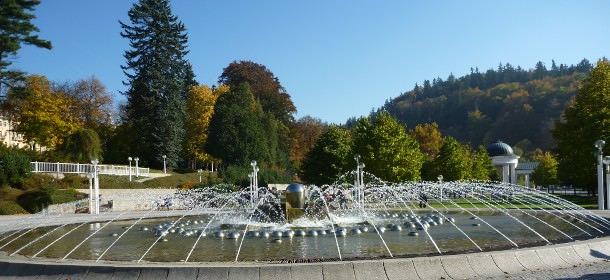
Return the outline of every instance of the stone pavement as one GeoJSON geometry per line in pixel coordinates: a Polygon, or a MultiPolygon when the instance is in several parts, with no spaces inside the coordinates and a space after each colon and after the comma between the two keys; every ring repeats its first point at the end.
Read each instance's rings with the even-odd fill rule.
{"type": "Polygon", "coordinates": [[[317,263],[313,264],[284,264],[280,265],[247,263],[224,263],[162,264],[150,263],[139,265],[128,262],[112,262],[100,264],[86,261],[60,262],[42,259],[34,261],[24,258],[10,258],[4,254],[0,256],[0,279],[35,279],[40,280],[81,279],[177,279],[236,280],[240,279],[267,280],[275,279],[334,280],[367,280],[430,279],[610,279],[610,237],[595,239],[548,246],[511,250],[458,255],[415,258],[317,263]]]}

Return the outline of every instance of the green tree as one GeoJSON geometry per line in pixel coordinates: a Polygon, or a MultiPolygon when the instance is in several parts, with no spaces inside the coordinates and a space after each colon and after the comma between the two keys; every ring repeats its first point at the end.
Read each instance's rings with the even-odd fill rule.
{"type": "Polygon", "coordinates": [[[550,152],[543,152],[538,149],[535,153],[532,158],[539,163],[535,169],[532,175],[532,179],[536,185],[543,186],[550,186],[559,184],[558,173],[558,162],[550,152]]]}
{"type": "Polygon", "coordinates": [[[2,89],[3,85],[9,84],[16,80],[20,80],[24,73],[16,71],[6,71],[6,68],[12,64],[11,58],[15,56],[23,44],[31,45],[51,50],[52,46],[50,42],[39,38],[35,33],[40,30],[30,21],[36,17],[31,13],[40,2],[39,0],[2,0],[0,3],[0,94],[3,93],[2,89]]]}
{"type": "Polygon", "coordinates": [[[349,132],[336,126],[331,126],[318,138],[313,147],[305,156],[303,160],[301,172],[301,179],[307,183],[312,184],[320,185],[333,183],[336,179],[344,173],[352,169],[355,164],[353,162],[353,155],[350,144],[351,140],[349,132]]]}
{"type": "Polygon", "coordinates": [[[471,158],[472,164],[472,168],[469,180],[470,179],[481,180],[498,180],[496,170],[492,163],[492,160],[489,156],[484,146],[480,145],[477,149],[476,153],[473,153],[471,158]]]}
{"type": "Polygon", "coordinates": [[[434,176],[442,175],[445,181],[452,181],[468,179],[472,178],[471,174],[472,170],[472,162],[470,159],[470,151],[456,140],[451,137],[445,137],[443,146],[441,148],[438,156],[433,163],[435,172],[434,176]]]}
{"type": "Polygon", "coordinates": [[[223,164],[230,165],[247,166],[251,160],[256,160],[262,163],[268,163],[272,162],[268,143],[263,126],[262,117],[262,112],[259,105],[255,101],[248,84],[245,83],[237,87],[231,88],[230,92],[219,97],[216,103],[213,116],[210,122],[209,132],[205,149],[211,155],[222,160],[223,164]]]}
{"type": "MultiPolygon", "coordinates": [[[[574,99],[573,105],[566,109],[564,113],[565,122],[557,122],[552,134],[557,144],[558,176],[563,183],[582,187],[595,193],[596,179],[596,160],[593,155],[595,151],[593,143],[600,138],[610,144],[610,62],[604,59],[598,61],[596,66],[585,80],[574,99]]],[[[608,155],[610,145],[607,145],[604,152],[608,155]]]]}
{"type": "Polygon", "coordinates": [[[187,36],[185,26],[172,13],[168,0],[139,0],[128,12],[130,24],[120,23],[123,30],[121,36],[129,40],[131,49],[125,52],[126,65],[122,67],[127,78],[128,89],[125,93],[127,97],[126,117],[125,121],[129,123],[133,129],[132,152],[150,165],[160,167],[163,161],[162,155],[167,155],[167,164],[172,167],[182,162],[185,134],[185,107],[187,93],[195,83],[191,66],[185,58],[187,52],[187,36]]]}
{"type": "Polygon", "coordinates": [[[288,166],[292,142],[290,130],[294,121],[294,115],[296,108],[293,103],[290,96],[279,80],[266,66],[250,61],[234,61],[224,68],[222,73],[218,80],[219,84],[225,84],[232,88],[240,86],[243,83],[248,83],[252,93],[256,102],[260,104],[262,110],[266,116],[266,124],[267,128],[273,130],[273,136],[270,132],[266,134],[269,142],[275,146],[270,149],[274,154],[280,166],[288,166]]]}
{"type": "Polygon", "coordinates": [[[72,162],[87,163],[96,158],[102,161],[102,150],[98,134],[93,129],[80,129],[73,134],[67,137],[59,149],[60,153],[62,153],[66,159],[72,162]]]}
{"type": "Polygon", "coordinates": [[[297,111],[289,95],[280,83],[278,78],[268,69],[263,65],[250,61],[234,61],[225,68],[219,79],[218,83],[227,85],[230,87],[236,87],[246,82],[250,85],[252,93],[257,101],[261,104],[263,111],[270,113],[285,126],[294,120],[293,114],[297,111]]]}
{"type": "Polygon", "coordinates": [[[420,172],[424,160],[424,156],[420,149],[418,142],[413,139],[407,132],[405,126],[400,123],[386,112],[379,112],[374,119],[366,118],[359,120],[354,129],[353,136],[353,149],[354,153],[361,155],[366,166],[366,170],[382,179],[395,182],[407,180],[418,180],[422,178],[420,172]]]}

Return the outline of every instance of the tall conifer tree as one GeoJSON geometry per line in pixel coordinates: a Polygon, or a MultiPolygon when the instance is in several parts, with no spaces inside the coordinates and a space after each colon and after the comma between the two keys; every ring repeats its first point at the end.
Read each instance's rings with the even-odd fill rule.
{"type": "Polygon", "coordinates": [[[2,0],[0,3],[0,93],[2,93],[2,84],[9,84],[13,81],[23,79],[24,72],[9,70],[5,69],[12,64],[11,58],[16,55],[22,44],[26,44],[48,49],[52,47],[50,42],[39,38],[35,33],[40,30],[30,21],[36,17],[31,13],[40,2],[39,0],[2,0]]]}
{"type": "Polygon", "coordinates": [[[187,92],[195,83],[191,66],[185,58],[187,54],[187,34],[184,25],[172,13],[168,0],[139,0],[128,13],[130,21],[129,25],[120,21],[123,31],[120,36],[129,39],[131,49],[125,52],[126,65],[122,66],[127,79],[124,83],[130,87],[125,94],[127,98],[125,121],[131,126],[133,133],[131,148],[132,155],[139,157],[151,166],[160,166],[163,160],[161,156],[166,155],[168,165],[175,166],[182,162],[185,133],[185,107],[187,92]]]}

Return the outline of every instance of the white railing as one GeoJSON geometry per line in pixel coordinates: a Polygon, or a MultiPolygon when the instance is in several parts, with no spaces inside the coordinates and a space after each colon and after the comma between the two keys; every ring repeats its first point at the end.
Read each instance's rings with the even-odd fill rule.
{"type": "MultiPolygon", "coordinates": [[[[83,174],[92,173],[94,169],[94,164],[65,163],[39,162],[31,162],[31,171],[34,173],[49,173],[72,174],[83,174]]],[[[121,165],[110,165],[98,164],[99,174],[128,176],[130,167],[121,165]]],[[[138,175],[144,177],[149,177],[149,168],[141,168],[131,167],[131,175],[134,176],[138,175]]]]}

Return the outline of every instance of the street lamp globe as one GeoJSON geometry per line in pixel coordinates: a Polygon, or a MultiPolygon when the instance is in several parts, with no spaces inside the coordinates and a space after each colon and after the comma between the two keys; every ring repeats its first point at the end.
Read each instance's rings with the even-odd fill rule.
{"type": "Polygon", "coordinates": [[[604,140],[597,140],[594,144],[594,145],[598,150],[602,150],[604,148],[605,144],[606,144],[604,140]]]}

